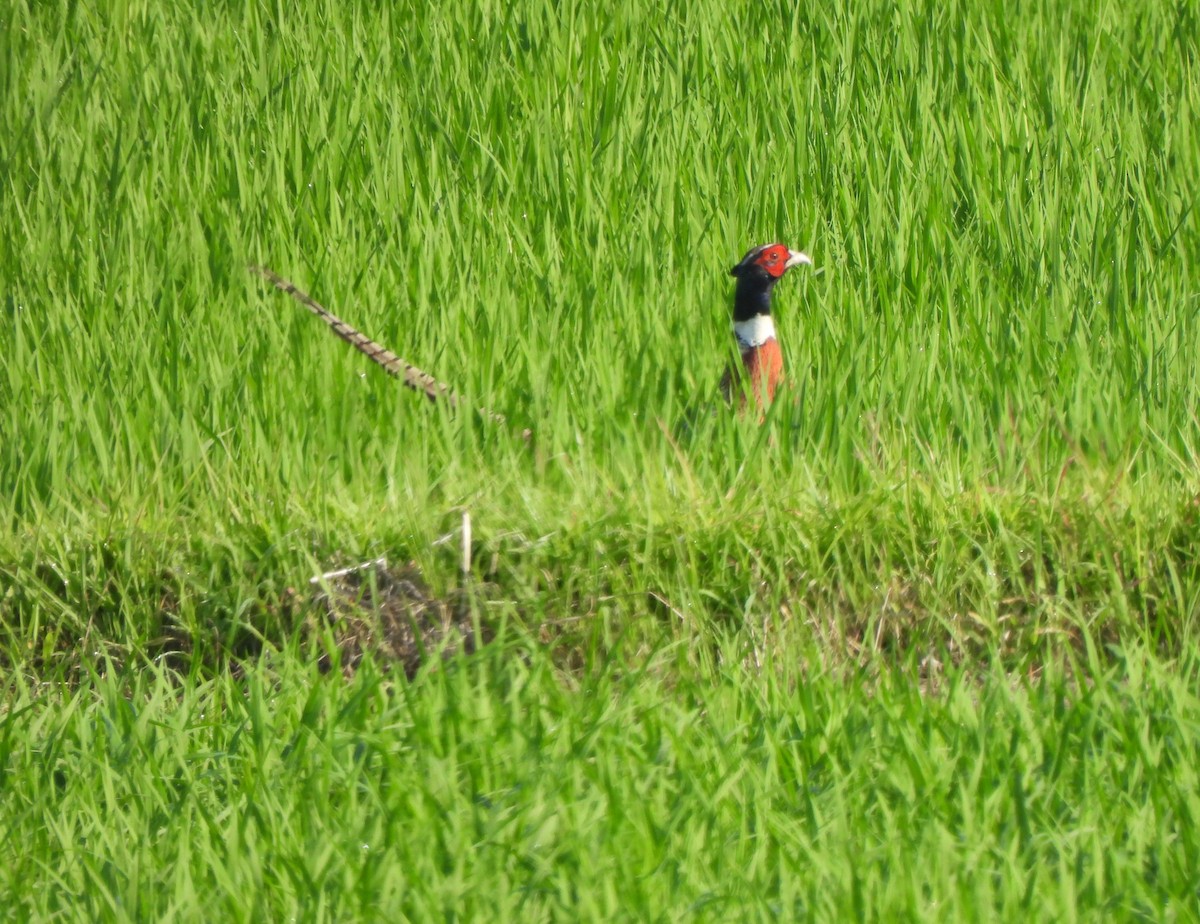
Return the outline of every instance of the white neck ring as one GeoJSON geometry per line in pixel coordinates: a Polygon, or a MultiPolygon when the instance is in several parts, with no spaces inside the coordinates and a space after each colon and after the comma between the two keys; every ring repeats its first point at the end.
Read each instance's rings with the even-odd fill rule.
{"type": "Polygon", "coordinates": [[[749,320],[733,322],[733,330],[740,347],[744,349],[753,349],[776,337],[773,321],[770,315],[759,314],[749,320]]]}

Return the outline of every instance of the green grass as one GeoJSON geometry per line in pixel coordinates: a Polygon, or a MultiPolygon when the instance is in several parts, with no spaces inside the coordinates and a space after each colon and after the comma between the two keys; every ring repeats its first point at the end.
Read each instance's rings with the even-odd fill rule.
{"type": "Polygon", "coordinates": [[[148,670],[123,683],[100,678],[79,692],[8,686],[11,709],[0,742],[7,767],[4,841],[18,847],[0,872],[0,891],[9,913],[25,919],[140,920],[593,920],[1104,919],[1195,920],[1200,702],[1196,658],[1165,668],[1135,652],[1117,671],[1093,662],[1048,672],[1036,689],[1013,685],[1004,675],[950,676],[932,698],[899,678],[876,688],[780,664],[767,674],[739,665],[735,649],[722,668],[680,670],[678,654],[666,650],[626,669],[597,668],[567,686],[543,651],[511,639],[447,669],[396,686],[365,669],[348,682],[285,658],[276,671],[264,661],[241,682],[225,677],[178,687],[168,675],[148,670]]]}
{"type": "Polygon", "coordinates": [[[1189,3],[774,3],[428,5],[96,2],[0,2],[0,510],[1,816],[12,855],[3,904],[34,917],[194,917],[212,895],[226,917],[495,916],[1028,918],[1195,915],[1192,799],[1200,575],[1199,356],[1200,21],[1189,3]],[[314,674],[340,635],[306,599],[310,575],[373,557],[416,564],[439,599],[459,589],[456,526],[472,513],[475,617],[509,626],[491,651],[424,669],[408,687],[374,657],[350,680],[314,674]],[[783,280],[776,317],[794,388],[762,427],[720,410],[715,387],[731,351],[728,269],[750,245],[776,239],[810,252],[818,267],[783,280]],[[508,418],[507,425],[430,406],[328,335],[317,320],[246,272],[246,263],[266,264],[408,359],[508,418]],[[548,741],[552,716],[579,747],[548,741]]]}

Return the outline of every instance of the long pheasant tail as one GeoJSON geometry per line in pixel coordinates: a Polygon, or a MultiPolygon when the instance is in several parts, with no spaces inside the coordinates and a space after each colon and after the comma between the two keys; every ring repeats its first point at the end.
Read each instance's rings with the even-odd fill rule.
{"type": "Polygon", "coordinates": [[[291,296],[326,323],[333,333],[380,366],[389,374],[399,378],[407,387],[425,394],[431,401],[444,400],[453,406],[458,402],[449,387],[379,344],[339,318],[294,284],[265,267],[250,265],[249,270],[263,277],[278,289],[291,296]]]}
{"type": "MultiPolygon", "coordinates": [[[[334,334],[376,363],[389,374],[401,380],[405,386],[422,393],[432,402],[444,401],[454,408],[460,402],[450,387],[379,344],[339,318],[294,284],[265,267],[250,264],[248,270],[263,277],[279,290],[289,295],[326,323],[334,334]]],[[[480,407],[479,414],[500,423],[506,422],[504,416],[480,407]]]]}

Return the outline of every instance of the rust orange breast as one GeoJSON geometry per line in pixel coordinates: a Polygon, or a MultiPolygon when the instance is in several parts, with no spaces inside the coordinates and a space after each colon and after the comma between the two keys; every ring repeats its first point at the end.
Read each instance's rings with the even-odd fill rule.
{"type": "Polygon", "coordinates": [[[756,402],[761,405],[764,399],[768,402],[772,401],[783,375],[783,357],[778,341],[772,337],[761,345],[742,352],[742,358],[756,402]]]}
{"type": "Polygon", "coordinates": [[[730,369],[722,382],[722,391],[727,400],[732,400],[735,386],[743,391],[738,401],[740,408],[745,406],[747,392],[752,395],[756,407],[761,409],[772,401],[782,380],[784,367],[782,354],[778,341],[772,337],[758,346],[745,349],[741,352],[742,369],[730,369]]]}

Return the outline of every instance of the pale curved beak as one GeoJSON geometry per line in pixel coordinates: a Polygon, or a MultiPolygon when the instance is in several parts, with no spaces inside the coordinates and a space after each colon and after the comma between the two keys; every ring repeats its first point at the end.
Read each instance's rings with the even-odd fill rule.
{"type": "Polygon", "coordinates": [[[790,268],[799,265],[813,265],[812,259],[806,254],[802,252],[792,251],[789,250],[789,257],[785,264],[785,268],[790,268]]]}

